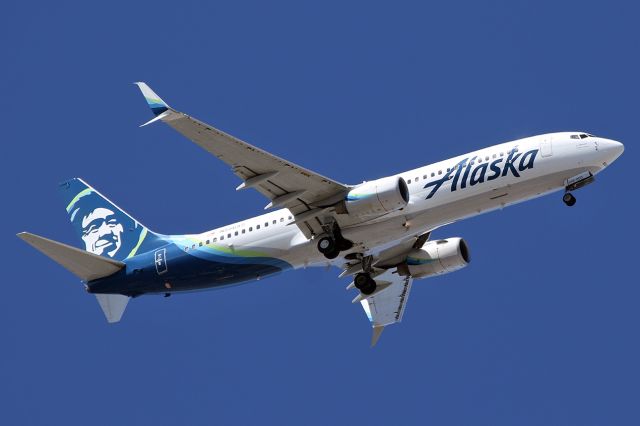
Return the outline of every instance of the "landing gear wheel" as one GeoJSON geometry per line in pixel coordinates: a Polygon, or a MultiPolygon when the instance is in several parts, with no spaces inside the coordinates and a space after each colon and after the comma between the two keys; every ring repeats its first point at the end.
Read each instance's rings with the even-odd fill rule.
{"type": "Polygon", "coordinates": [[[327,253],[324,253],[324,256],[328,259],[334,259],[339,256],[340,251],[336,249],[327,253]]]}
{"type": "Polygon", "coordinates": [[[371,277],[368,273],[360,273],[355,276],[354,280],[354,284],[356,288],[366,295],[372,294],[376,289],[377,285],[375,281],[371,277]]]}
{"type": "MultiPolygon", "coordinates": [[[[317,247],[320,252],[326,256],[331,253],[338,251],[339,254],[339,252],[336,247],[336,243],[334,239],[329,237],[323,237],[318,240],[317,247]]],[[[337,255],[333,257],[335,258],[338,255],[336,254],[337,255]]]]}
{"type": "Polygon", "coordinates": [[[576,201],[576,198],[570,193],[568,192],[563,195],[563,201],[567,206],[571,206],[575,205],[576,201]]]}
{"type": "Polygon", "coordinates": [[[377,287],[375,280],[371,279],[367,282],[366,286],[359,290],[364,294],[367,295],[374,293],[377,287]]]}
{"type": "Polygon", "coordinates": [[[343,238],[340,238],[337,242],[337,248],[341,251],[346,251],[351,249],[354,245],[352,242],[343,238]]]}
{"type": "Polygon", "coordinates": [[[363,273],[359,273],[355,276],[354,280],[354,284],[356,288],[360,290],[362,288],[366,286],[368,281],[372,279],[371,278],[369,274],[363,273]]]}

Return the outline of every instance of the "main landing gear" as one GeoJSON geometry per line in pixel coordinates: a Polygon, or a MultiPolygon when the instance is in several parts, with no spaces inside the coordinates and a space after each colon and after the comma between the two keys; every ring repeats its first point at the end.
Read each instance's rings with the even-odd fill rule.
{"type": "Polygon", "coordinates": [[[355,287],[359,290],[365,295],[369,295],[373,293],[376,289],[377,285],[374,279],[372,279],[369,273],[357,273],[354,279],[354,283],[355,287]]]}
{"type": "Polygon", "coordinates": [[[361,293],[365,295],[369,295],[375,292],[377,285],[376,281],[371,277],[371,272],[373,271],[372,264],[373,256],[364,256],[360,255],[360,259],[362,267],[362,272],[355,275],[354,280],[354,285],[361,293]]]}
{"type": "Polygon", "coordinates": [[[563,201],[566,205],[570,207],[574,205],[575,205],[576,201],[575,195],[574,197],[570,192],[566,192],[563,196],[563,201]]]}
{"type": "Polygon", "coordinates": [[[335,259],[341,251],[345,251],[350,249],[353,247],[353,243],[343,237],[337,224],[334,221],[333,225],[327,226],[327,235],[320,238],[317,243],[318,250],[328,259],[335,259]]]}

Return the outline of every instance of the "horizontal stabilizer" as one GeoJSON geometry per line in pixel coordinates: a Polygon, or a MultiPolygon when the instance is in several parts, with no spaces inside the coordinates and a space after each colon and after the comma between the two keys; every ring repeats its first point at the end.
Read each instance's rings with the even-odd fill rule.
{"type": "Polygon", "coordinates": [[[121,319],[128,302],[130,298],[126,296],[118,294],[96,294],[97,300],[106,317],[107,321],[111,323],[119,322],[121,319]]]}
{"type": "Polygon", "coordinates": [[[101,256],[61,243],[33,234],[26,232],[20,232],[17,236],[47,256],[67,269],[85,282],[109,276],[119,271],[125,267],[125,263],[101,256]]]}

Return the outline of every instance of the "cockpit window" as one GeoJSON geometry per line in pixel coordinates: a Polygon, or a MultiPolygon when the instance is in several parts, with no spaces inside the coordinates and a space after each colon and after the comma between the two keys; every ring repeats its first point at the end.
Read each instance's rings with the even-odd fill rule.
{"type": "Polygon", "coordinates": [[[573,134],[569,137],[572,139],[584,139],[589,137],[593,137],[593,135],[584,133],[580,133],[582,134],[573,134]]]}

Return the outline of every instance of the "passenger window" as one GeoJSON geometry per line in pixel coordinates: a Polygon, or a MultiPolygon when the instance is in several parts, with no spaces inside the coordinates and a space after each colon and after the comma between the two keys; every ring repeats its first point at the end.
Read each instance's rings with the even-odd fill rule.
{"type": "Polygon", "coordinates": [[[224,235],[221,235],[220,238],[221,241],[225,239],[224,235]]]}
{"type": "Polygon", "coordinates": [[[199,247],[202,247],[203,246],[203,242],[199,242],[199,247]]]}
{"type": "Polygon", "coordinates": [[[251,227],[249,227],[249,232],[252,232],[253,228],[251,227]]]}
{"type": "Polygon", "coordinates": [[[258,225],[257,224],[256,229],[260,229],[260,225],[258,225]]]}
{"type": "Polygon", "coordinates": [[[234,235],[237,236],[238,236],[239,232],[238,234],[238,231],[235,231],[234,235]]]}
{"type": "Polygon", "coordinates": [[[212,242],[215,243],[217,240],[217,238],[213,238],[212,242]]]}
{"type": "Polygon", "coordinates": [[[244,234],[245,234],[245,229],[242,229],[241,233],[244,234]]]}
{"type": "Polygon", "coordinates": [[[269,226],[269,223],[267,222],[265,222],[264,226],[267,227],[269,226]]]}
{"type": "Polygon", "coordinates": [[[489,156],[486,156],[485,159],[485,161],[489,161],[489,156]]]}
{"type": "Polygon", "coordinates": [[[232,234],[230,233],[228,233],[227,236],[227,238],[231,238],[232,234]]]}
{"type": "Polygon", "coordinates": [[[434,177],[435,175],[435,174],[433,171],[431,174],[431,177],[434,177]]]}
{"type": "Polygon", "coordinates": [[[280,222],[284,222],[284,218],[280,218],[280,222]]]}
{"type": "Polygon", "coordinates": [[[495,159],[497,156],[496,154],[492,154],[494,155],[491,157],[495,159]]]}
{"type": "Polygon", "coordinates": [[[416,177],[414,180],[414,182],[418,182],[419,181],[419,177],[416,177]]]}
{"type": "Polygon", "coordinates": [[[438,173],[438,175],[441,175],[442,174],[442,170],[439,170],[438,173]]]}
{"type": "Polygon", "coordinates": [[[206,243],[208,246],[210,244],[210,240],[207,240],[206,243]]]}
{"type": "Polygon", "coordinates": [[[503,157],[504,155],[504,153],[502,152],[500,152],[500,157],[503,157]]]}
{"type": "Polygon", "coordinates": [[[407,184],[411,184],[412,180],[410,178],[407,182],[407,184]]]}
{"type": "Polygon", "coordinates": [[[193,244],[192,247],[192,249],[195,249],[196,248],[196,244],[193,244]]]}
{"type": "Polygon", "coordinates": [[[188,245],[187,247],[186,245],[184,248],[185,251],[188,251],[189,249],[188,245]]]}
{"type": "Polygon", "coordinates": [[[425,174],[424,176],[423,174],[423,179],[427,179],[428,176],[425,174]]]}
{"type": "Polygon", "coordinates": [[[292,218],[292,216],[288,216],[288,220],[291,220],[292,218]]]}
{"type": "Polygon", "coordinates": [[[273,220],[272,224],[273,222],[274,226],[277,222],[277,220],[273,220]]]}

